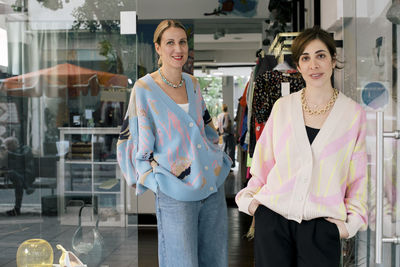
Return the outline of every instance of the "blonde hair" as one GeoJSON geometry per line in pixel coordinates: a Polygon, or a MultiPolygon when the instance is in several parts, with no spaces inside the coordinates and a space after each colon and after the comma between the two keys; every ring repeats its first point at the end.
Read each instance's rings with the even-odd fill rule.
{"type": "MultiPolygon", "coordinates": [[[[153,39],[153,43],[156,44],[161,45],[161,41],[163,33],[168,29],[172,27],[179,28],[183,29],[185,31],[187,39],[188,37],[187,32],[185,28],[182,23],[177,20],[172,20],[168,19],[160,22],[156,29],[154,33],[153,39]]],[[[159,68],[162,64],[161,58],[159,56],[158,63],[159,68]]]]}

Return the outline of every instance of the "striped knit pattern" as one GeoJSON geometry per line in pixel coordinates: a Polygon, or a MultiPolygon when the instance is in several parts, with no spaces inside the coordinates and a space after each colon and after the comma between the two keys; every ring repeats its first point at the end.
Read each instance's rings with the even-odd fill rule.
{"type": "Polygon", "coordinates": [[[311,146],[309,143],[301,110],[300,92],[282,98],[275,104],[270,117],[256,146],[251,168],[252,177],[249,182],[247,187],[237,194],[236,199],[240,210],[247,213],[250,202],[255,198],[264,205],[288,219],[299,222],[321,217],[330,217],[344,221],[350,236],[354,236],[358,230],[367,228],[367,162],[365,142],[366,130],[366,120],[365,111],[355,102],[341,94],[339,96],[329,115],[311,146]]]}

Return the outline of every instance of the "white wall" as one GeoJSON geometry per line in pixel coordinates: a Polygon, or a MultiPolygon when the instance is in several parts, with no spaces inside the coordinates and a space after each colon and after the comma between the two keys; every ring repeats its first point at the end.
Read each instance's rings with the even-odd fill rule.
{"type": "Polygon", "coordinates": [[[0,71],[7,71],[3,68],[8,66],[8,51],[7,44],[8,42],[7,37],[5,16],[0,16],[0,71]]]}
{"type": "Polygon", "coordinates": [[[352,5],[356,13],[354,14],[358,18],[368,18],[372,20],[381,18],[383,13],[386,13],[389,4],[393,2],[390,0],[357,0],[353,1],[345,0],[321,0],[321,27],[325,29],[331,28],[335,23],[342,20],[343,17],[351,17],[349,13],[353,10],[346,7],[352,5]],[[344,1],[345,3],[345,9],[344,6],[344,1]]]}
{"type": "Polygon", "coordinates": [[[331,27],[335,22],[342,19],[343,15],[343,0],[321,0],[321,26],[323,29],[327,29],[331,27]]]}

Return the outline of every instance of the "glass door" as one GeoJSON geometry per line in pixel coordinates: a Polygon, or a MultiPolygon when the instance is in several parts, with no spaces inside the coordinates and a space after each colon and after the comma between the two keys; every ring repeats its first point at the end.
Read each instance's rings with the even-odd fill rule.
{"type": "Polygon", "coordinates": [[[49,242],[54,252],[54,263],[58,263],[62,252],[55,247],[59,243],[67,250],[75,253],[87,266],[138,266],[137,227],[128,227],[125,195],[125,183],[117,163],[115,149],[119,131],[128,103],[130,90],[137,77],[136,0],[78,0],[74,1],[66,0],[49,1],[37,0],[0,0],[0,210],[0,236],[2,236],[0,266],[16,266],[16,253],[19,245],[25,240],[31,238],[42,238],[49,242]],[[18,161],[4,155],[11,147],[18,156],[18,161]],[[89,233],[96,228],[102,237],[96,239],[89,233]],[[79,227],[81,236],[80,242],[76,242],[78,234],[79,227]],[[10,173],[19,174],[11,178],[10,173]]]}
{"type": "Polygon", "coordinates": [[[354,1],[343,0],[343,54],[344,58],[343,83],[343,89],[346,94],[361,103],[367,112],[367,144],[369,181],[368,190],[369,225],[367,231],[361,232],[353,239],[345,242],[345,252],[343,266],[400,266],[400,248],[399,244],[400,228],[400,212],[398,208],[400,199],[400,161],[398,135],[396,130],[400,129],[400,112],[398,98],[400,91],[400,86],[398,82],[399,72],[398,68],[400,45],[399,39],[400,33],[400,26],[391,22],[400,21],[400,17],[395,18],[400,14],[400,9],[392,13],[388,12],[392,5],[400,6],[396,1],[387,0],[377,1],[358,0],[354,1]]]}

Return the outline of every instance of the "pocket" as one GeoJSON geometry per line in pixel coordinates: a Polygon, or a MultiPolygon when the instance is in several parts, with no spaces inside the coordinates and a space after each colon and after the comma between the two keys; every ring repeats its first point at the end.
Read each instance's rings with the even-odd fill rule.
{"type": "Polygon", "coordinates": [[[262,207],[264,205],[261,204],[260,203],[255,211],[253,216],[255,217],[259,211],[262,207]]]}
{"type": "Polygon", "coordinates": [[[340,241],[340,233],[337,225],[336,224],[329,221],[325,219],[323,219],[323,220],[328,227],[329,232],[330,236],[334,237],[335,238],[340,241]]]}

